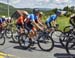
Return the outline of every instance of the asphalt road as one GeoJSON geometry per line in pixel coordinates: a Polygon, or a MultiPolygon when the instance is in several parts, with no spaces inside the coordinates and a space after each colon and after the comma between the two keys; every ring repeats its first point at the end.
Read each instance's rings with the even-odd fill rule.
{"type": "MultiPolygon", "coordinates": [[[[65,50],[58,41],[58,43],[55,43],[53,50],[49,52],[42,51],[38,46],[39,45],[35,44],[36,49],[28,49],[26,50],[21,48],[18,43],[16,43],[12,42],[12,39],[7,39],[6,37],[6,42],[2,47],[0,44],[0,58],[70,58],[73,56],[68,55],[65,50]]],[[[57,40],[57,39],[56,38],[56,40],[57,40]]]]}

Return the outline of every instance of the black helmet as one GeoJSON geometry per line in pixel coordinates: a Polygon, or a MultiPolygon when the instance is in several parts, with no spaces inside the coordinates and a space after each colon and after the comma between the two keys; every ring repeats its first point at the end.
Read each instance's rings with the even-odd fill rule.
{"type": "Polygon", "coordinates": [[[39,12],[39,9],[35,8],[34,10],[33,8],[33,14],[35,14],[39,12]]]}

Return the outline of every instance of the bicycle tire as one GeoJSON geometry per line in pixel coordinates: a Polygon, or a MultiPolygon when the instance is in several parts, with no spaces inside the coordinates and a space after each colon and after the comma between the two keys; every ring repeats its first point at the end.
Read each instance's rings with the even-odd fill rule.
{"type": "Polygon", "coordinates": [[[71,37],[69,37],[69,39],[66,44],[66,52],[69,54],[73,54],[71,55],[75,54],[75,38],[71,37]]]}
{"type": "Polygon", "coordinates": [[[5,38],[3,34],[1,38],[0,36],[0,45],[4,45],[5,43],[5,38]]]}
{"type": "Polygon", "coordinates": [[[61,44],[64,48],[66,47],[66,43],[69,38],[68,37],[65,33],[62,33],[60,37],[59,36],[59,40],[61,44]]]}
{"type": "Polygon", "coordinates": [[[31,42],[32,40],[28,38],[25,34],[23,34],[18,37],[19,39],[18,40],[20,47],[25,48],[23,49],[27,49],[31,46],[31,42]],[[25,44],[25,40],[24,42],[22,41],[27,39],[27,37],[29,41],[27,42],[29,43],[28,46],[23,45],[21,44],[25,44]],[[23,37],[24,37],[24,38],[23,39],[23,37]]]}
{"type": "Polygon", "coordinates": [[[12,31],[10,29],[6,29],[5,35],[7,38],[12,38],[12,34],[13,34],[12,31]],[[9,34],[10,33],[10,34],[9,34]],[[10,35],[10,36],[9,36],[10,35]]]}
{"type": "Polygon", "coordinates": [[[63,30],[63,32],[69,32],[69,31],[68,29],[67,31],[65,30],[69,28],[69,30],[71,26],[66,26],[63,30]]]}
{"type": "MultiPolygon", "coordinates": [[[[38,38],[38,43],[37,43],[40,49],[44,51],[51,51],[52,50],[54,46],[54,42],[52,38],[49,36],[47,36],[47,39],[51,40],[52,44],[51,47],[50,47],[47,49],[43,48],[40,44],[40,42],[41,44],[40,39],[42,36],[41,36],[39,37],[38,38]]],[[[44,38],[45,38],[45,37],[44,36],[44,38]]],[[[50,44],[51,44],[51,43],[50,42],[50,44]]],[[[50,45],[49,44],[49,46],[50,46],[50,45]]]]}
{"type": "Polygon", "coordinates": [[[62,31],[58,30],[56,30],[51,33],[51,38],[55,41],[55,42],[59,42],[59,38],[62,33],[62,31]],[[56,40],[53,39],[58,39],[56,40]],[[54,36],[54,34],[55,34],[55,35],[54,36]]]}
{"type": "Polygon", "coordinates": [[[11,32],[13,33],[12,38],[13,42],[18,42],[18,35],[19,37],[17,30],[13,31],[15,32],[11,32]]]}

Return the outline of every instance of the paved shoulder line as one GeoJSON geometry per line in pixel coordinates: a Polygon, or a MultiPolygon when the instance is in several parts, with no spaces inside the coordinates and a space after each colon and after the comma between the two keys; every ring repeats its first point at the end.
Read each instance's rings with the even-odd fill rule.
{"type": "Polygon", "coordinates": [[[13,55],[9,54],[8,54],[1,52],[0,53],[0,58],[6,58],[4,57],[15,58],[20,58],[13,55]]]}
{"type": "Polygon", "coordinates": [[[4,58],[5,57],[0,55],[0,58],[4,58]]]}

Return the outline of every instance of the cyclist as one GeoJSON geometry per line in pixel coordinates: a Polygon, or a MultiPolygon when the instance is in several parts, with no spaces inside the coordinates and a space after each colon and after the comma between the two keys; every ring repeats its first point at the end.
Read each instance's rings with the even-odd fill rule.
{"type": "Polygon", "coordinates": [[[57,17],[61,15],[61,11],[59,10],[58,10],[55,12],[56,13],[52,15],[48,17],[48,18],[45,23],[46,23],[47,28],[51,28],[52,27],[51,22],[55,28],[57,24],[56,21],[57,17]]]}
{"type": "MultiPolygon", "coordinates": [[[[43,16],[43,12],[39,12],[38,16],[38,20],[39,24],[40,25],[44,27],[45,27],[45,25],[42,20],[43,16]]],[[[36,26],[34,27],[38,30],[40,29],[36,26]]]]}
{"type": "Polygon", "coordinates": [[[26,20],[26,22],[25,22],[25,28],[27,28],[29,32],[29,38],[31,39],[32,38],[36,36],[36,31],[37,31],[37,28],[41,30],[43,30],[43,27],[41,27],[43,24],[39,21],[39,14],[40,14],[40,11],[38,9],[33,9],[33,13],[28,15],[28,19],[26,20]],[[37,26],[35,27],[35,26],[37,26]],[[38,27],[36,28],[36,27],[38,27]],[[40,26],[41,25],[41,26],[40,26]]]}
{"type": "Polygon", "coordinates": [[[21,35],[23,32],[24,26],[24,22],[28,14],[28,12],[27,11],[17,10],[16,12],[18,13],[15,15],[19,15],[19,16],[16,21],[17,25],[16,23],[18,30],[18,31],[21,35]]]}
{"type": "Polygon", "coordinates": [[[5,17],[6,16],[2,16],[0,19],[0,28],[4,28],[6,25],[5,20],[6,22],[5,17]]]}
{"type": "Polygon", "coordinates": [[[75,27],[75,14],[72,14],[70,17],[70,23],[72,27],[75,27]]]}
{"type": "Polygon", "coordinates": [[[6,21],[8,22],[6,23],[11,23],[12,19],[11,21],[11,17],[8,17],[6,21]]]}

